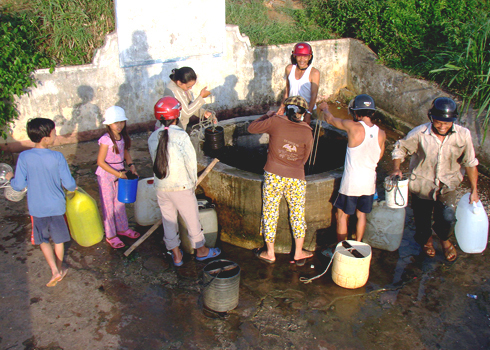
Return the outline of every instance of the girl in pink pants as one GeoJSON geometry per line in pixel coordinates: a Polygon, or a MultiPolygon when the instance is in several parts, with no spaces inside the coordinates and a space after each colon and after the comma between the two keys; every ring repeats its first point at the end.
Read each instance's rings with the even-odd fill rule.
{"type": "Polygon", "coordinates": [[[113,248],[124,248],[124,244],[116,235],[126,236],[135,239],[141,235],[128,227],[125,205],[117,200],[118,184],[118,178],[126,179],[124,161],[126,161],[132,173],[138,175],[129,153],[131,142],[126,129],[126,120],[125,112],[121,107],[113,106],[106,110],[104,115],[107,132],[98,141],[100,147],[97,160],[98,167],[96,173],[98,181],[106,240],[113,248]]]}

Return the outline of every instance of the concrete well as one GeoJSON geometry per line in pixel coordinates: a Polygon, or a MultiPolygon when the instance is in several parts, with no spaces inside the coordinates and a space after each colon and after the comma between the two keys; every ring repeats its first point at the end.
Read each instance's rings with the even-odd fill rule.
{"type": "MultiPolygon", "coordinates": [[[[220,231],[220,240],[241,247],[249,249],[260,247],[264,244],[263,238],[259,232],[262,200],[261,191],[263,175],[235,167],[220,161],[201,183],[205,196],[211,199],[216,206],[220,231]]],[[[316,163],[320,165],[320,171],[326,163],[331,161],[327,158],[332,154],[341,154],[341,159],[337,159],[334,163],[335,169],[307,176],[306,213],[307,230],[305,239],[304,248],[308,250],[315,250],[320,233],[324,232],[331,226],[333,209],[333,202],[336,197],[342,174],[343,159],[345,155],[346,143],[346,135],[331,127],[323,122],[321,129],[318,153],[316,163]],[[327,152],[321,150],[323,142],[328,142],[327,152]],[[333,147],[336,152],[331,152],[333,147]]],[[[224,129],[225,147],[237,147],[242,150],[258,148],[266,148],[268,144],[268,134],[254,135],[247,132],[248,125],[259,116],[250,116],[231,119],[219,123],[224,129]]],[[[287,206],[283,197],[280,207],[275,249],[277,253],[291,253],[293,239],[289,224],[287,206]]],[[[196,149],[199,169],[203,169],[213,160],[203,152],[202,133],[195,132],[190,136],[196,149]]],[[[239,162],[247,157],[246,151],[237,156],[239,162]]],[[[256,160],[261,162],[260,169],[266,161],[256,160]]]]}

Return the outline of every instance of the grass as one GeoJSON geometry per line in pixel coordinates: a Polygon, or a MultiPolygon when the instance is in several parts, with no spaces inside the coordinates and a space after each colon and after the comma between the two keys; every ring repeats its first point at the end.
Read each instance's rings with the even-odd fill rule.
{"type": "Polygon", "coordinates": [[[74,65],[90,63],[97,48],[101,47],[107,34],[115,29],[114,5],[113,0],[6,0],[2,7],[2,12],[8,13],[12,15],[28,15],[32,22],[36,24],[40,36],[42,40],[39,50],[45,53],[56,61],[57,65],[74,65]]]}
{"type": "Polygon", "coordinates": [[[483,116],[484,142],[490,118],[490,18],[484,17],[480,24],[476,25],[462,52],[452,51],[441,51],[434,59],[434,61],[444,62],[441,67],[431,70],[430,74],[444,84],[456,91],[463,98],[462,113],[467,113],[472,104],[477,111],[477,117],[483,116]]]}
{"type": "Polygon", "coordinates": [[[258,0],[226,0],[226,23],[238,25],[242,33],[248,36],[253,46],[276,45],[305,41],[319,40],[331,38],[330,32],[317,25],[312,21],[307,19],[304,9],[295,9],[290,1],[285,6],[274,8],[274,11],[264,5],[264,1],[258,0]]]}

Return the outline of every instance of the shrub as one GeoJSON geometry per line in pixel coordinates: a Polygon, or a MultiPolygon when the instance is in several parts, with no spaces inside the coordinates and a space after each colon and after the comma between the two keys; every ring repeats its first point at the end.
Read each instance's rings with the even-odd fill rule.
{"type": "Polygon", "coordinates": [[[37,28],[35,23],[32,18],[30,19],[25,15],[17,17],[6,15],[0,15],[0,47],[2,47],[0,58],[0,134],[4,139],[7,135],[6,128],[10,122],[14,120],[18,115],[15,104],[14,95],[20,96],[28,91],[28,88],[34,84],[33,78],[31,74],[34,70],[40,67],[47,67],[51,66],[51,61],[37,49],[41,39],[37,35],[37,28]]]}

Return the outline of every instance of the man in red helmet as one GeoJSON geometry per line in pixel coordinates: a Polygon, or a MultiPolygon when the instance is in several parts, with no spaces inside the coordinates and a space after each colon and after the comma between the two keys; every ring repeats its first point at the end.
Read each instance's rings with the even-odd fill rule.
{"type": "Polygon", "coordinates": [[[295,46],[291,56],[291,62],[293,63],[288,65],[285,70],[286,82],[286,87],[281,105],[277,113],[279,115],[284,114],[285,107],[284,102],[289,96],[301,96],[306,100],[309,107],[305,115],[304,120],[308,125],[310,123],[312,116],[316,109],[316,102],[320,80],[320,72],[315,68],[311,66],[313,58],[313,52],[311,46],[306,43],[298,43],[295,46]]]}

